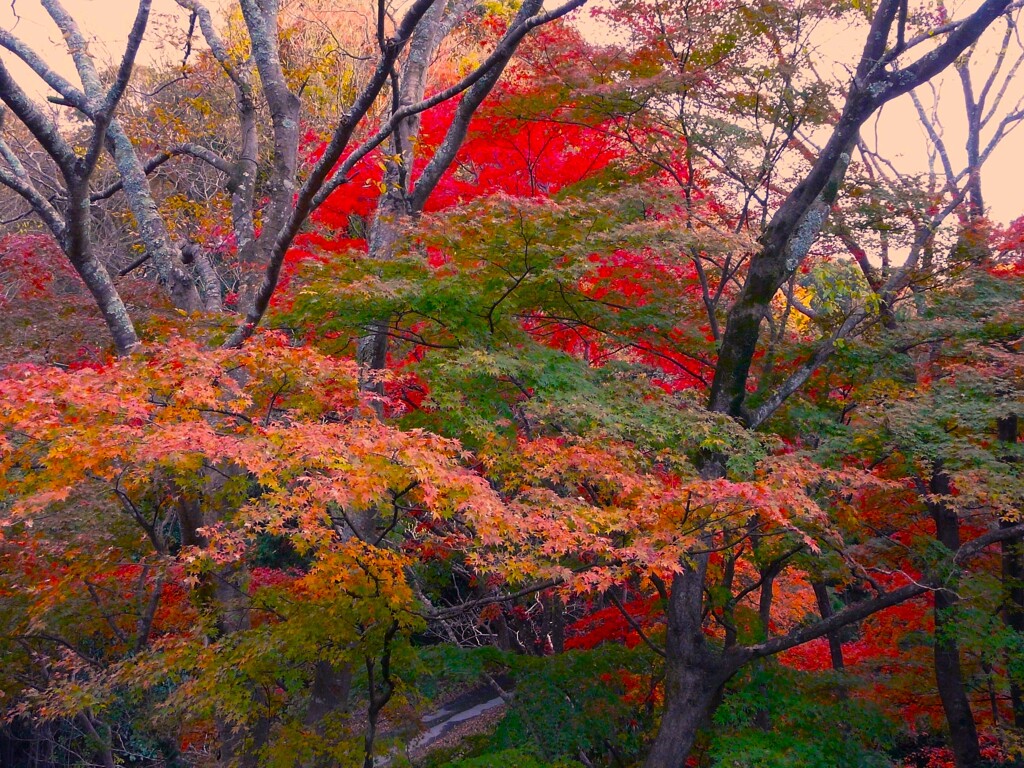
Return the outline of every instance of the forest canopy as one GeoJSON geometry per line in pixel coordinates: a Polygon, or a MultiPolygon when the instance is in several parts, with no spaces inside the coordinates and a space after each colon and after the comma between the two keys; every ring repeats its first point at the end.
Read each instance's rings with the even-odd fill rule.
{"type": "Polygon", "coordinates": [[[985,170],[1024,117],[1018,4],[824,0],[577,0],[545,5],[542,0],[235,0],[132,0],[128,36],[109,57],[90,17],[56,0],[14,0],[14,24],[0,31],[0,762],[13,767],[302,768],[421,766],[425,768],[974,767],[1024,765],[1024,218],[996,221],[985,170]],[[885,150],[880,131],[903,131],[927,162],[917,169],[885,150]],[[915,126],[877,120],[887,104],[909,106],[915,126]],[[29,16],[56,36],[48,48],[27,38],[29,16]]]}

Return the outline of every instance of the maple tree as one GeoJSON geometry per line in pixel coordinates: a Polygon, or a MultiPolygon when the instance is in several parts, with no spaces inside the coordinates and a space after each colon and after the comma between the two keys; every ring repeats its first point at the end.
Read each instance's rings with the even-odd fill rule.
{"type": "MultiPolygon", "coordinates": [[[[120,105],[121,77],[104,97],[94,61],[78,46],[79,93],[5,31],[0,40],[85,116],[94,152],[82,158],[7,76],[4,101],[58,165],[67,191],[99,204],[123,192],[143,245],[132,269],[151,261],[178,308],[221,313],[188,318],[152,305],[123,322],[106,309],[119,360],[79,349],[65,371],[38,360],[6,370],[1,418],[4,639],[8,726],[110,767],[122,759],[253,765],[370,765],[411,743],[401,724],[426,705],[424,660],[467,664],[461,683],[484,677],[508,703],[509,714],[471,764],[614,764],[810,760],[826,712],[861,725],[835,742],[857,764],[881,764],[898,728],[845,679],[831,701],[820,668],[903,662],[881,630],[897,605],[908,629],[933,634],[934,668],[959,767],[995,755],[973,729],[965,675],[1019,691],[1019,447],[1013,420],[1021,402],[1019,240],[982,222],[979,141],[966,169],[911,193],[858,139],[858,128],[882,105],[955,63],[974,113],[964,53],[1007,6],[991,0],[959,22],[911,14],[905,4],[747,7],[619,2],[603,14],[631,36],[625,47],[598,49],[556,18],[570,11],[414,3],[396,23],[380,7],[367,36],[328,40],[273,3],[247,2],[221,28],[199,2],[179,0],[208,46],[188,68],[187,99],[120,105]],[[852,84],[838,90],[804,72],[812,27],[836,15],[870,26],[852,84]],[[910,221],[908,261],[894,269],[883,218],[910,221]],[[1004,605],[984,596],[994,576],[990,547],[1002,543],[1004,605]],[[225,143],[199,119],[228,112],[238,133],[225,143]],[[1006,631],[987,645],[979,639],[1002,610],[1006,631]],[[492,674],[511,670],[522,688],[510,694],[492,674]],[[359,55],[352,66],[329,59],[324,49],[359,55]],[[887,194],[913,202],[879,215],[887,194]],[[797,155],[797,182],[784,177],[788,152],[797,155]],[[933,623],[912,599],[933,596],[933,623]],[[265,317],[289,335],[255,332],[265,317]],[[108,138],[113,166],[99,167],[108,138]],[[952,235],[937,227],[959,213],[952,235]]],[[[49,240],[22,235],[5,240],[5,296],[28,318],[73,280],[49,240]]],[[[7,144],[8,184],[35,206],[80,278],[92,243],[83,208],[43,206],[34,177],[7,144]]],[[[74,49],[79,33],[55,0],[46,2],[74,49]]],[[[93,270],[99,303],[128,295],[93,270]]],[[[12,359],[45,328],[3,341],[12,359]]]]}
{"type": "MultiPolygon", "coordinates": [[[[391,22],[386,5],[373,8],[364,32],[373,34],[364,56],[374,66],[347,71],[356,86],[343,108],[332,118],[326,146],[300,179],[301,97],[306,84],[317,72],[291,67],[282,44],[278,2],[245,0],[239,4],[241,33],[234,39],[223,39],[208,8],[197,0],[182,0],[178,5],[192,14],[186,47],[190,52],[192,32],[198,26],[214,60],[227,79],[236,105],[237,140],[228,152],[192,141],[178,142],[144,161],[115,112],[127,86],[148,22],[151,2],[141,1],[125,54],[117,66],[113,83],[105,92],[97,64],[77,23],[58,0],[41,3],[64,37],[82,85],[75,86],[8,30],[0,30],[0,45],[19,59],[56,94],[55,102],[85,116],[93,125],[82,156],[63,133],[61,123],[43,112],[3,64],[0,70],[2,100],[60,172],[69,203],[55,206],[39,189],[18,153],[5,143],[2,150],[6,165],[0,183],[21,197],[55,237],[100,306],[119,353],[128,353],[139,343],[134,325],[104,264],[95,256],[90,229],[90,204],[120,191],[125,197],[146,254],[176,307],[188,311],[218,306],[222,287],[204,249],[175,242],[154,198],[148,175],[175,155],[189,155],[224,173],[231,198],[231,225],[242,273],[239,288],[244,316],[227,342],[237,346],[256,329],[274,292],[286,252],[310,214],[334,188],[346,182],[353,165],[393,135],[414,139],[410,129],[420,112],[459,96],[460,105],[449,129],[449,140],[434,155],[427,178],[435,178],[449,166],[471,116],[501,75],[519,44],[531,31],[565,15],[583,3],[577,0],[544,12],[537,3],[524,5],[495,37],[491,51],[464,76],[426,96],[426,69],[443,38],[472,16],[466,3],[446,7],[426,0],[405,10],[400,22],[391,22]],[[93,192],[89,184],[106,149],[120,177],[112,189],[93,192]],[[270,143],[267,177],[257,197],[260,146],[270,143]],[[270,135],[261,139],[257,123],[261,105],[270,113],[270,135]],[[388,83],[395,99],[389,112],[377,115],[378,104],[388,83]],[[194,279],[186,268],[185,259],[197,266],[194,279]],[[406,47],[410,49],[399,70],[398,63],[406,47]]],[[[425,181],[418,196],[426,198],[431,185],[425,181]]],[[[337,55],[349,53],[339,40],[337,55]]],[[[200,98],[192,103],[201,109],[207,102],[200,98]]]]}

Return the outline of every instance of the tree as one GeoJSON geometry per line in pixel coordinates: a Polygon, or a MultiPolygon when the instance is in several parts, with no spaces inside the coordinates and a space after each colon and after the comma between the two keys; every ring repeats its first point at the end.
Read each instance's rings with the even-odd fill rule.
{"type": "MultiPolygon", "coordinates": [[[[344,183],[353,166],[420,112],[466,92],[447,149],[439,155],[428,177],[446,169],[472,114],[509,61],[519,43],[532,30],[564,15],[583,3],[577,0],[546,13],[531,5],[523,10],[480,65],[460,80],[425,99],[426,68],[443,35],[461,22],[467,9],[457,5],[448,10],[427,0],[409,8],[390,34],[384,6],[376,9],[374,66],[334,123],[329,141],[308,173],[300,180],[300,99],[289,80],[279,43],[278,2],[243,2],[240,7],[250,54],[238,62],[218,34],[209,11],[199,1],[178,3],[190,11],[234,89],[239,129],[237,152],[228,157],[188,142],[143,163],[113,113],[127,85],[148,18],[149,3],[141,3],[127,52],[119,66],[115,85],[104,96],[95,63],[76,24],[56,0],[49,0],[43,5],[66,38],[83,85],[80,89],[56,74],[35,52],[5,30],[0,43],[25,63],[57,94],[57,101],[89,117],[95,125],[89,151],[81,163],[52,120],[42,113],[4,68],[1,89],[6,104],[63,172],[69,200],[76,206],[65,249],[104,311],[119,353],[128,353],[137,343],[133,323],[109,278],[92,257],[87,230],[89,180],[105,146],[111,153],[145,248],[177,307],[190,312],[201,307],[198,292],[182,266],[182,253],[170,243],[166,224],[158,214],[146,175],[173,154],[191,154],[225,172],[232,197],[232,220],[242,265],[252,264],[265,272],[259,288],[244,278],[241,292],[245,317],[227,343],[237,346],[255,330],[274,292],[286,252],[309,215],[335,186],[344,183]],[[266,206],[260,206],[261,231],[255,235],[256,205],[255,189],[259,139],[256,127],[257,94],[267,103],[272,126],[266,206]],[[376,128],[369,128],[373,108],[390,81],[397,104],[376,128]],[[395,68],[407,45],[414,46],[401,75],[395,68]],[[349,147],[362,130],[367,135],[361,147],[349,147]]],[[[19,159],[9,150],[4,157],[11,169],[3,183],[23,197],[60,240],[64,239],[64,221],[72,207],[60,212],[32,187],[19,159]]],[[[212,272],[200,250],[190,256],[204,265],[198,276],[208,292],[219,293],[219,286],[205,285],[212,272]]]]}
{"type": "Polygon", "coordinates": [[[288,347],[280,338],[264,337],[240,351],[209,352],[181,340],[142,356],[69,374],[28,367],[6,381],[4,495],[18,499],[4,514],[5,546],[12,558],[6,577],[37,585],[25,600],[5,604],[13,613],[12,631],[5,637],[13,657],[26,655],[22,712],[46,721],[86,717],[103,736],[109,765],[118,751],[112,740],[118,708],[156,706],[179,713],[187,725],[212,720],[221,732],[221,762],[228,764],[232,756],[293,765],[295,741],[313,735],[302,717],[319,662],[364,668],[367,728],[340,742],[312,740],[303,749],[308,758],[354,751],[369,766],[377,749],[376,726],[382,709],[401,686],[397,675],[409,634],[420,625],[405,571],[409,557],[385,542],[392,532],[405,536],[422,521],[439,520],[452,513],[490,516],[502,503],[475,473],[459,466],[458,445],[421,431],[401,432],[381,424],[361,402],[354,365],[288,347]],[[242,564],[259,541],[293,553],[295,565],[260,583],[254,572],[242,581],[242,564]],[[353,527],[362,510],[385,505],[393,511],[391,523],[363,531],[353,527]],[[167,680],[178,681],[170,697],[160,703],[157,691],[167,680]],[[60,512],[51,526],[37,515],[40,510],[60,512]],[[44,562],[53,578],[38,582],[44,562]],[[46,650],[60,651],[48,668],[46,650]]]}
{"type": "MultiPolygon", "coordinates": [[[[116,607],[156,594],[157,559],[188,595],[198,629],[172,631],[153,653],[126,653],[115,638],[133,637],[99,598],[68,611],[94,614],[89,639],[110,654],[97,668],[81,659],[36,701],[36,713],[86,680],[89,695],[58,711],[88,718],[105,759],[113,759],[112,701],[157,673],[166,679],[174,712],[217,722],[222,760],[349,760],[372,765],[383,709],[403,691],[399,669],[424,621],[435,635],[456,638],[452,619],[466,614],[512,643],[504,605],[537,594],[575,609],[591,598],[606,601],[665,668],[660,722],[646,764],[681,767],[736,673],[762,659],[837,632],[894,605],[956,584],[958,570],[1022,529],[994,500],[960,486],[1009,487],[1013,463],[986,460],[984,477],[953,459],[1004,414],[1014,395],[985,388],[986,407],[960,412],[947,434],[929,420],[964,392],[951,382],[921,383],[893,398],[922,438],[895,433],[875,457],[862,443],[822,440],[823,424],[870,429],[872,407],[890,400],[883,389],[853,418],[831,392],[854,392],[865,370],[843,350],[899,328],[904,304],[926,314],[946,297],[984,307],[984,270],[1000,270],[973,251],[967,226],[957,248],[922,272],[915,261],[878,279],[870,261],[808,260],[844,188],[859,129],[877,108],[955,62],[1007,6],[992,1],[961,21],[915,33],[908,7],[884,2],[870,15],[867,45],[821,152],[807,134],[830,116],[824,87],[795,75],[808,20],[830,9],[734,9],[719,35],[707,7],[619,7],[639,28],[636,48],[595,53],[556,25],[523,49],[522,80],[496,81],[527,32],[554,18],[528,2],[497,28],[484,62],[432,97],[423,72],[447,19],[438,6],[412,5],[388,41],[383,14],[377,17],[372,70],[327,136],[303,139],[295,84],[284,41],[267,3],[241,5],[252,63],[232,53],[199,7],[187,2],[236,94],[240,136],[255,122],[245,95],[256,81],[271,113],[267,195],[258,236],[245,171],[260,153],[199,146],[186,153],[229,177],[236,240],[265,271],[262,284],[240,279],[246,318],[218,352],[177,340],[89,373],[30,372],[11,386],[5,454],[12,531],[21,536],[40,511],[109,510],[88,494],[101,491],[133,521],[132,557],[155,559],[135,593],[116,592],[116,607]],[[932,486],[920,501],[942,517],[966,503],[985,504],[986,526],[934,555],[913,550],[869,515],[907,497],[898,481],[912,471],[932,486]],[[316,745],[330,724],[352,727],[344,702],[366,705],[360,746],[345,738],[335,754],[316,745]],[[251,589],[261,544],[295,565],[265,588],[251,589]],[[599,81],[581,85],[560,75],[551,53],[590,59],[599,81]],[[266,312],[319,350],[252,334],[266,312]],[[782,154],[799,143],[807,172],[791,191],[779,180],[782,154]],[[430,568],[446,569],[462,600],[429,581],[430,568]],[[906,459],[899,471],[870,463],[887,451],[906,459]],[[656,604],[664,611],[639,621],[628,606],[656,604]],[[728,176],[735,182],[735,201],[711,183],[728,176]],[[373,105],[386,88],[393,100],[376,114],[373,105]],[[177,532],[173,546],[151,513],[177,532]],[[846,602],[833,611],[826,584],[846,602]]],[[[917,217],[912,260],[935,254],[933,212],[917,217]]],[[[938,212],[955,212],[969,185],[948,179],[938,212]]],[[[861,234],[851,211],[838,223],[836,239],[849,249],[861,234]]],[[[1012,342],[1011,318],[985,353],[1012,342]]],[[[40,540],[59,551],[63,531],[48,528],[40,540]]],[[[76,531],[72,537],[92,553],[104,547],[76,531]]],[[[60,625],[46,602],[31,609],[60,625]]],[[[37,652],[44,637],[21,637],[37,652]]]]}
{"type": "MultiPolygon", "coordinates": [[[[210,14],[200,3],[182,2],[204,34],[212,55],[227,76],[234,90],[239,132],[237,153],[227,155],[193,142],[177,142],[143,163],[112,111],[127,82],[148,14],[149,3],[142,3],[130,50],[119,70],[117,83],[98,118],[84,173],[71,179],[82,201],[78,209],[83,237],[62,243],[73,265],[88,257],[88,180],[106,144],[121,180],[92,195],[97,202],[123,190],[139,228],[146,258],[152,261],[179,308],[192,311],[200,306],[196,287],[180,267],[186,257],[196,264],[196,277],[208,309],[220,306],[221,284],[205,250],[171,245],[166,222],[162,219],[147,176],[173,157],[188,155],[224,173],[231,196],[232,224],[243,270],[240,291],[246,318],[227,343],[236,346],[252,335],[276,287],[285,254],[310,212],[325,199],[328,189],[347,183],[349,171],[401,126],[421,112],[467,92],[457,112],[459,121],[433,171],[449,162],[472,113],[507,64],[517,45],[531,30],[564,15],[582,3],[577,1],[547,12],[528,5],[497,38],[494,51],[466,75],[425,99],[426,69],[442,38],[463,22],[468,8],[423,2],[408,9],[392,31],[383,4],[376,8],[374,63],[327,135],[329,139],[300,179],[300,93],[303,85],[293,81],[282,51],[277,3],[242,2],[240,19],[246,33],[239,48],[231,48],[219,37],[210,14]],[[256,125],[260,97],[272,116],[266,203],[256,197],[260,137],[256,125]],[[374,129],[364,126],[389,82],[397,101],[374,129]],[[266,272],[259,287],[251,281],[252,265],[266,272]],[[412,47],[400,73],[396,66],[407,44],[412,47]],[[348,144],[362,133],[363,143],[352,149],[348,144]]],[[[69,42],[83,85],[82,91],[56,75],[39,56],[5,31],[2,44],[25,62],[56,92],[59,103],[89,115],[96,111],[90,101],[100,85],[96,66],[75,23],[55,0],[44,5],[69,42]]],[[[47,153],[69,168],[81,165],[57,133],[56,122],[49,122],[8,76],[3,85],[4,99],[47,153]]],[[[241,588],[246,574],[229,564],[217,574],[213,607],[225,636],[246,631],[249,619],[230,592],[241,588]]],[[[139,342],[132,321],[107,275],[103,286],[116,311],[105,312],[119,354],[132,352],[139,342]]],[[[59,235],[60,213],[31,188],[15,153],[4,153],[17,184],[9,184],[59,235]]],[[[242,759],[253,760],[268,740],[267,722],[255,722],[248,745],[238,742],[236,724],[221,723],[223,759],[241,749],[242,759]]],[[[199,530],[207,514],[219,514],[179,495],[178,525],[183,537],[201,546],[208,542],[199,530]]],[[[386,678],[379,700],[371,689],[371,725],[390,696],[394,681],[386,678]]],[[[372,727],[365,746],[366,761],[372,758],[374,738],[372,727]]],[[[317,671],[333,665],[323,661],[317,671]]],[[[362,528],[373,525],[371,516],[362,528]]]]}
{"type": "MultiPolygon", "coordinates": [[[[866,42],[836,124],[802,180],[787,194],[758,237],[760,248],[752,255],[741,288],[731,306],[719,343],[709,398],[710,410],[735,417],[750,427],[758,427],[834,353],[835,341],[847,335],[861,320],[849,317],[832,337],[823,341],[813,354],[753,410],[744,407],[751,364],[758,346],[759,328],[776,293],[802,265],[840,191],[861,126],[884,103],[919,86],[956,60],[1006,8],[1006,4],[982,5],[974,14],[949,27],[950,35],[916,60],[900,65],[914,49],[935,36],[929,33],[907,39],[908,8],[898,3],[882,4],[874,10],[866,42]]],[[[697,559],[691,568],[673,577],[669,597],[666,660],[666,702],[661,729],[646,763],[650,767],[680,765],[690,750],[697,730],[724,682],[737,670],[739,653],[716,660],[700,630],[707,557],[697,559]]],[[[725,475],[727,455],[710,451],[702,468],[709,477],[725,475]]],[[[848,609],[862,618],[860,611],[877,609],[905,587],[848,609]]],[[[819,624],[819,628],[842,623],[841,613],[819,624]]],[[[779,637],[777,651],[790,641],[779,637]]],[[[759,654],[754,650],[743,662],[759,654]]]]}
{"type": "MultiPolygon", "coordinates": [[[[671,240],[666,234],[684,232],[666,212],[660,221],[651,206],[637,208],[628,188],[622,196],[606,195],[588,203],[494,197],[436,217],[419,228],[419,241],[368,280],[361,255],[340,254],[312,271],[287,323],[316,321],[328,340],[346,339],[383,312],[394,318],[388,329],[399,355],[409,347],[421,350],[406,362],[430,393],[412,422],[459,436],[501,471],[499,488],[515,499],[521,476],[535,460],[543,474],[530,483],[551,489],[521,512],[526,527],[506,535],[515,551],[496,555],[491,569],[514,563],[513,576],[551,574],[551,552],[586,570],[569,581],[599,592],[621,585],[662,592],[698,556],[702,566],[700,612],[690,618],[704,653],[686,669],[700,679],[708,699],[692,704],[694,733],[716,704],[718,689],[744,665],[833,631],[931,589],[929,581],[888,582],[870,577],[870,568],[905,567],[902,550],[876,537],[870,528],[838,531],[820,527],[825,508],[841,518],[834,499],[871,480],[857,473],[835,476],[790,474],[783,466],[752,472],[749,465],[765,461],[765,450],[727,419],[702,414],[686,399],[674,403],[641,384],[615,382],[656,353],[668,355],[645,331],[671,328],[701,294],[697,275],[666,259],[687,239],[671,240]],[[828,567],[854,592],[865,579],[875,594],[820,620],[805,613],[792,631],[768,632],[769,624],[786,608],[773,604],[771,583],[799,570],[814,578],[828,567]],[[698,470],[710,450],[730,456],[730,482],[701,477],[698,470]],[[622,474],[626,467],[650,477],[656,486],[640,493],[622,474]],[[805,549],[835,547],[842,560],[818,564],[805,549]],[[765,635],[744,628],[752,595],[758,595],[755,624],[765,635]],[[623,230],[630,232],[630,248],[648,248],[642,260],[621,251],[623,230]],[[597,371],[570,364],[565,351],[582,354],[597,371]],[[836,536],[864,542],[864,547],[827,544],[836,536]],[[544,565],[524,563],[524,556],[545,552],[544,565]],[[657,488],[667,479],[680,485],[657,488]],[[717,640],[704,637],[712,626],[717,640]]],[[[643,370],[667,383],[678,377],[693,387],[697,379],[669,362],[662,371],[649,363],[643,370]]],[[[965,563],[1005,532],[991,531],[954,554],[965,563]]],[[[876,488],[865,497],[881,508],[896,489],[876,488]]],[[[656,627],[645,640],[672,661],[656,627]]],[[[506,173],[501,186],[516,187],[516,174],[506,173]]]]}
{"type": "MultiPolygon", "coordinates": [[[[91,124],[91,134],[86,137],[84,154],[77,153],[52,122],[13,79],[6,67],[0,64],[0,94],[8,108],[23,124],[58,167],[66,188],[66,203],[60,211],[34,187],[24,166],[6,143],[0,146],[7,166],[0,181],[23,197],[50,230],[87,286],[101,310],[118,350],[128,352],[139,343],[125,307],[102,263],[92,249],[90,233],[90,213],[89,182],[103,151],[107,132],[114,120],[114,113],[126,89],[149,16],[150,2],[141,2],[126,50],[111,87],[104,90],[80,34],[58,2],[46,6],[52,16],[63,21],[71,50],[77,53],[77,61],[85,92],[74,91],[77,106],[91,124]]],[[[46,74],[52,84],[65,85],[33,52],[22,50],[24,60],[46,74]]],[[[4,31],[3,38],[5,47],[22,48],[4,31]]]]}

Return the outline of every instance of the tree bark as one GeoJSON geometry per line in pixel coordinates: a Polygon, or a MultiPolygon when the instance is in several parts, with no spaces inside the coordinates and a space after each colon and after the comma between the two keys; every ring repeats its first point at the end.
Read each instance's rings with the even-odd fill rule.
{"type": "Polygon", "coordinates": [[[339,668],[325,661],[318,661],[314,669],[314,677],[310,693],[310,700],[307,710],[305,720],[307,724],[314,725],[318,723],[328,714],[337,710],[343,710],[347,707],[351,688],[352,676],[351,667],[345,666],[339,668]]]}
{"type": "MultiPolygon", "coordinates": [[[[1019,538],[1010,538],[1001,543],[1001,565],[1004,594],[1003,603],[1003,620],[1006,626],[1018,636],[1024,637],[1024,542],[1019,538]]],[[[1024,728],[1024,691],[1020,680],[1008,673],[1010,698],[1014,725],[1018,728],[1024,728]]],[[[997,435],[1000,442],[1013,446],[1018,442],[1019,420],[1015,413],[997,420],[997,435]]],[[[1005,528],[1013,525],[1007,521],[1001,521],[1000,525],[1005,528]]],[[[1012,462],[1012,456],[1006,459],[1012,462]]]]}
{"type": "Polygon", "coordinates": [[[672,579],[667,616],[665,688],[665,705],[658,731],[643,768],[681,768],[693,748],[699,729],[711,715],[717,692],[725,682],[719,673],[721,664],[707,644],[702,627],[703,591],[709,556],[704,554],[695,557],[690,568],[672,579]]]}
{"type": "MultiPolygon", "coordinates": [[[[833,614],[832,605],[826,584],[821,581],[814,581],[812,585],[821,618],[827,621],[833,614]]],[[[828,641],[832,666],[834,670],[840,670],[844,668],[842,645],[837,632],[831,630],[826,636],[828,641]]]]}
{"type": "Polygon", "coordinates": [[[105,768],[117,768],[110,742],[110,727],[100,723],[100,727],[106,732],[102,735],[96,727],[97,723],[89,711],[85,710],[76,716],[75,721],[80,724],[92,743],[93,748],[105,768]]]}
{"type": "Polygon", "coordinates": [[[166,291],[175,307],[187,312],[201,311],[203,304],[196,286],[184,266],[181,252],[173,246],[164,221],[159,212],[157,204],[152,195],[148,178],[134,146],[117,121],[113,121],[107,131],[107,144],[121,178],[126,201],[138,227],[140,238],[156,269],[158,280],[166,291]]]}
{"type": "MultiPolygon", "coordinates": [[[[263,213],[262,231],[255,241],[253,261],[263,267],[270,263],[279,236],[293,212],[295,192],[297,188],[298,152],[300,133],[300,101],[289,87],[281,60],[278,44],[278,0],[241,0],[241,9],[252,47],[252,54],[271,116],[273,149],[268,190],[269,201],[263,213]]],[[[260,283],[260,275],[250,271],[242,275],[239,291],[241,309],[248,315],[252,313],[260,283]]]]}
{"type": "Polygon", "coordinates": [[[69,196],[65,237],[61,245],[69,260],[85,284],[101,312],[112,338],[118,355],[127,355],[139,347],[140,343],[129,314],[107,270],[94,254],[92,248],[87,179],[82,181],[69,183],[69,196]]]}
{"type": "MultiPolygon", "coordinates": [[[[963,677],[959,645],[956,634],[954,610],[959,601],[956,591],[958,579],[952,575],[943,588],[936,590],[934,596],[935,637],[934,642],[934,667],[938,691],[950,732],[950,740],[957,768],[969,768],[981,764],[982,760],[976,727],[963,677]]],[[[956,512],[941,500],[926,502],[936,527],[936,537],[950,552],[956,552],[960,546],[959,518],[956,512]]],[[[928,489],[931,494],[948,496],[951,490],[949,476],[938,465],[933,472],[928,489]]]]}

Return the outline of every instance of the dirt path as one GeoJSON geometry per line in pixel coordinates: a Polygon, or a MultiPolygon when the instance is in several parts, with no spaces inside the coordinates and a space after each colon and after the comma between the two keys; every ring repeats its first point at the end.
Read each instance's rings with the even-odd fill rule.
{"type": "MultiPolygon", "coordinates": [[[[454,743],[475,731],[473,721],[479,721],[482,726],[491,726],[500,715],[500,710],[506,703],[489,684],[481,684],[462,693],[437,710],[420,718],[425,729],[408,742],[404,749],[406,756],[413,760],[421,758],[434,747],[449,746],[448,741],[454,743]]],[[[390,756],[377,760],[377,768],[385,768],[391,761],[390,756]]],[[[501,680],[500,684],[505,691],[513,686],[512,680],[501,680]]]]}

